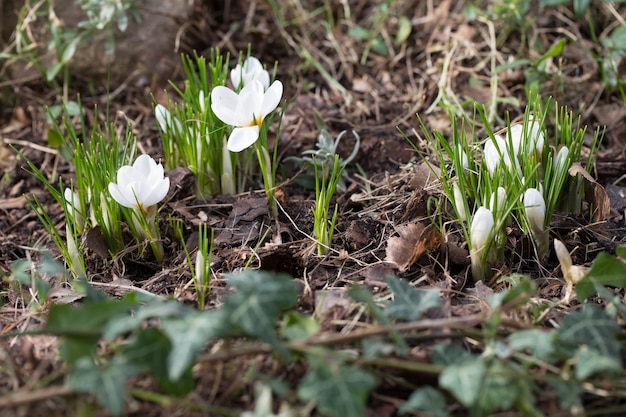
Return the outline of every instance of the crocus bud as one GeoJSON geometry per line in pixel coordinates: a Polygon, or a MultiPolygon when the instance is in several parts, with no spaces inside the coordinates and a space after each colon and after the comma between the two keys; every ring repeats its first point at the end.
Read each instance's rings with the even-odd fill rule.
{"type": "Polygon", "coordinates": [[[511,167],[512,164],[505,140],[500,135],[495,135],[494,138],[487,141],[484,146],[483,158],[489,172],[493,176],[497,167],[502,160],[507,167],[511,167]]]}
{"type": "Polygon", "coordinates": [[[64,193],[64,197],[68,213],[65,213],[71,218],[78,233],[82,232],[85,222],[84,216],[81,212],[81,206],[79,197],[77,193],[72,191],[70,188],[65,188],[64,193]]]}
{"type": "Polygon", "coordinates": [[[491,257],[483,253],[491,236],[494,225],[494,220],[492,212],[487,207],[480,206],[474,215],[470,228],[470,242],[471,244],[470,253],[472,269],[472,274],[475,281],[484,279],[489,266],[489,262],[491,257]]]}
{"type": "Polygon", "coordinates": [[[542,153],[544,143],[544,137],[543,133],[540,129],[539,123],[535,121],[531,114],[528,121],[523,124],[517,124],[510,127],[508,134],[513,146],[513,150],[516,157],[521,152],[526,154],[534,152],[542,153]],[[524,131],[527,134],[524,136],[524,131]]]}
{"type": "Polygon", "coordinates": [[[453,183],[453,190],[454,204],[459,220],[464,221],[466,220],[467,216],[465,209],[465,196],[462,194],[457,182],[453,183]]]}
{"type": "Polygon", "coordinates": [[[498,187],[496,191],[491,195],[489,203],[489,209],[494,213],[501,212],[499,211],[503,210],[506,202],[506,190],[502,187],[498,187]]]}
{"type": "Polygon", "coordinates": [[[557,176],[564,170],[568,170],[570,168],[567,165],[569,153],[567,146],[563,146],[557,153],[556,157],[554,161],[554,171],[557,176]]]}
{"type": "Polygon", "coordinates": [[[540,191],[534,188],[528,188],[524,194],[523,201],[527,220],[536,243],[538,254],[539,256],[543,256],[547,250],[548,244],[548,235],[544,225],[545,221],[546,207],[544,199],[540,191]]]}

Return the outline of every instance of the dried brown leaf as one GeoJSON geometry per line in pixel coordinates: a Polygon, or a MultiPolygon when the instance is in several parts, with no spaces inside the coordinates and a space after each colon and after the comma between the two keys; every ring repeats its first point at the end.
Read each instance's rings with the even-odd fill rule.
{"type": "Polygon", "coordinates": [[[585,194],[585,199],[593,209],[592,222],[601,222],[605,220],[610,213],[610,201],[604,188],[578,163],[573,163],[569,170],[569,174],[572,176],[579,174],[584,178],[585,194]]]}
{"type": "Polygon", "coordinates": [[[396,266],[400,271],[404,271],[409,268],[423,255],[428,251],[438,246],[442,241],[440,232],[431,224],[425,227],[421,222],[400,225],[397,229],[399,236],[390,238],[386,249],[386,261],[396,266]]]}

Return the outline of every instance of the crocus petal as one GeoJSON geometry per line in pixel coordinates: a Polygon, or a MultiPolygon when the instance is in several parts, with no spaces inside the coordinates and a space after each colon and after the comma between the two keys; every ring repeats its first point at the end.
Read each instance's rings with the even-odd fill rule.
{"type": "Polygon", "coordinates": [[[262,84],[259,81],[253,80],[240,91],[237,114],[240,115],[240,119],[239,124],[234,125],[241,127],[248,126],[252,124],[257,124],[259,118],[263,119],[265,115],[263,112],[262,107],[265,94],[262,84]]]}
{"type": "Polygon", "coordinates": [[[141,176],[147,178],[151,172],[157,165],[153,158],[146,154],[141,154],[135,161],[132,166],[135,176],[141,176]]]}
{"type": "Polygon", "coordinates": [[[247,148],[256,142],[259,136],[259,129],[257,125],[253,126],[237,128],[233,130],[228,140],[227,147],[229,151],[234,152],[239,152],[247,148]]]}
{"type": "Polygon", "coordinates": [[[283,86],[280,81],[276,80],[267,90],[263,98],[263,103],[261,109],[261,113],[264,117],[276,109],[282,97],[283,91],[283,86]]]}
{"type": "Polygon", "coordinates": [[[172,124],[170,123],[171,117],[170,112],[162,105],[161,104],[157,104],[155,108],[155,116],[157,120],[158,124],[162,131],[166,131],[167,129],[168,124],[172,124]]]}
{"type": "Polygon", "coordinates": [[[236,126],[238,126],[239,120],[236,110],[238,106],[239,98],[235,92],[224,86],[216,86],[211,93],[211,109],[220,120],[226,124],[236,126]]]}
{"type": "Polygon", "coordinates": [[[522,147],[524,130],[524,125],[518,124],[510,127],[509,132],[508,130],[509,139],[512,143],[514,155],[517,156],[519,153],[520,149],[525,149],[526,147],[522,147]]]}
{"type": "Polygon", "coordinates": [[[116,202],[125,207],[130,208],[134,208],[135,204],[131,202],[125,197],[117,183],[109,183],[108,190],[111,195],[116,202]]]}
{"type": "Polygon", "coordinates": [[[170,184],[169,178],[165,178],[160,181],[147,195],[143,196],[142,203],[145,207],[150,207],[158,203],[165,198],[169,190],[170,184]]]}
{"type": "Polygon", "coordinates": [[[457,182],[453,183],[453,188],[454,204],[460,221],[465,221],[467,216],[466,214],[464,201],[465,197],[461,192],[457,182]]]}
{"type": "Polygon", "coordinates": [[[546,207],[544,199],[540,191],[534,188],[528,188],[524,194],[523,201],[527,218],[532,229],[536,232],[543,230],[544,226],[546,207]]]}
{"type": "Polygon", "coordinates": [[[506,145],[504,140],[500,135],[495,135],[494,138],[489,140],[485,143],[483,155],[484,161],[486,164],[489,172],[493,175],[495,171],[501,160],[501,154],[506,158],[508,157],[506,151],[506,145]]]}
{"type": "Polygon", "coordinates": [[[496,191],[491,195],[489,204],[491,212],[497,212],[501,211],[504,207],[506,200],[506,190],[502,187],[498,187],[496,191]]]}
{"type": "Polygon", "coordinates": [[[473,217],[470,229],[470,236],[473,250],[482,250],[487,242],[494,224],[494,219],[491,211],[485,207],[480,206],[473,217]]]}
{"type": "Polygon", "coordinates": [[[569,151],[567,147],[568,146],[563,146],[558,152],[555,159],[554,166],[554,171],[558,176],[564,169],[566,170],[570,167],[566,166],[568,155],[569,157],[569,151]]]}

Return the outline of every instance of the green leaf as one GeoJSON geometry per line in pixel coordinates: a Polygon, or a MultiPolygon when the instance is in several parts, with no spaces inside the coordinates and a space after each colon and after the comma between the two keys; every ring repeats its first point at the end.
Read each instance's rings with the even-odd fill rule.
{"type": "Polygon", "coordinates": [[[384,40],[380,37],[376,37],[376,38],[371,39],[370,44],[371,42],[371,47],[372,51],[382,56],[387,56],[389,55],[389,51],[387,45],[384,40]]]}
{"type": "Polygon", "coordinates": [[[76,49],[78,45],[81,40],[81,36],[76,36],[68,43],[63,51],[60,61],[63,64],[67,64],[72,58],[75,55],[76,49]]]}
{"type": "Polygon", "coordinates": [[[497,66],[495,70],[496,74],[504,71],[507,70],[516,68],[532,64],[532,61],[528,59],[518,59],[511,62],[508,62],[497,66]]]}
{"type": "Polygon", "coordinates": [[[602,353],[595,349],[591,349],[586,346],[581,346],[576,353],[575,376],[579,379],[584,380],[596,373],[605,372],[619,373],[622,368],[620,357],[615,355],[609,356],[602,353]]]}
{"type": "Polygon", "coordinates": [[[385,310],[388,316],[408,321],[413,321],[417,320],[422,316],[421,311],[440,305],[440,295],[438,290],[421,290],[410,286],[407,281],[392,276],[388,276],[388,282],[389,286],[394,295],[394,299],[387,306],[385,310]]]}
{"type": "Polygon", "coordinates": [[[67,304],[51,306],[44,332],[63,337],[60,352],[65,361],[72,363],[83,357],[91,354],[95,345],[100,338],[104,328],[109,321],[113,321],[121,316],[127,315],[136,302],[131,297],[118,300],[106,300],[86,303],[76,307],[67,304]]]}
{"type": "Polygon", "coordinates": [[[584,390],[580,383],[574,381],[570,381],[548,380],[547,383],[555,392],[559,399],[559,407],[563,410],[567,410],[573,407],[577,407],[582,405],[581,396],[583,394],[584,390]]]}
{"type": "Polygon", "coordinates": [[[590,4],[591,0],[573,0],[574,11],[577,17],[582,18],[587,10],[589,9],[590,4]]]}
{"type": "Polygon", "coordinates": [[[546,53],[545,53],[533,64],[536,66],[543,62],[545,59],[556,57],[561,55],[563,51],[564,47],[566,43],[566,39],[562,38],[553,44],[546,53]]]}
{"type": "Polygon", "coordinates": [[[170,341],[172,348],[167,358],[168,375],[171,380],[178,380],[192,365],[197,353],[204,349],[209,340],[234,335],[233,329],[229,328],[227,316],[225,314],[224,310],[212,310],[210,311],[197,312],[187,314],[183,317],[175,319],[163,319],[161,325],[163,330],[168,337],[170,341]]]}
{"type": "Polygon", "coordinates": [[[63,305],[55,305],[51,306],[46,325],[44,331],[59,336],[100,336],[106,324],[110,321],[122,316],[128,315],[132,307],[136,305],[135,301],[129,298],[117,300],[108,299],[101,301],[86,303],[75,307],[67,304],[63,305]],[[76,319],[80,316],[80,320],[76,319]]]}
{"type": "Polygon", "coordinates": [[[446,409],[446,404],[445,397],[436,389],[430,386],[426,386],[417,389],[413,392],[405,403],[400,407],[398,411],[400,415],[412,412],[425,412],[435,417],[446,417],[450,416],[449,412],[446,409]]]}
{"type": "Polygon", "coordinates": [[[474,404],[478,397],[481,387],[481,383],[486,371],[486,366],[482,357],[475,357],[462,362],[453,364],[445,368],[439,377],[439,385],[452,393],[459,402],[465,406],[469,407],[474,404]]]}
{"type": "Polygon", "coordinates": [[[512,287],[499,292],[487,298],[489,306],[493,309],[503,308],[510,309],[516,306],[521,306],[526,305],[530,298],[536,294],[536,284],[528,276],[523,276],[518,284],[512,287]]]}
{"type": "Polygon", "coordinates": [[[46,81],[51,81],[55,78],[59,71],[63,68],[63,64],[59,62],[49,67],[46,71],[46,81]]]}
{"type": "Polygon", "coordinates": [[[396,330],[394,325],[386,314],[378,305],[375,301],[371,293],[365,289],[359,286],[353,286],[348,290],[347,295],[356,301],[364,303],[368,308],[373,318],[391,329],[391,337],[398,347],[399,353],[402,354],[408,350],[408,346],[400,333],[396,330]]]}
{"type": "Polygon", "coordinates": [[[626,288],[626,264],[619,259],[602,251],[596,258],[587,274],[581,281],[576,284],[575,288],[578,300],[583,301],[591,296],[595,293],[594,283],[619,288],[626,288]]]}
{"type": "MultiPolygon", "coordinates": [[[[612,41],[614,48],[622,51],[626,51],[626,26],[618,26],[613,32],[611,36],[612,41]]],[[[622,253],[626,252],[626,246],[622,246],[617,250],[619,255],[619,249],[622,248],[624,249],[622,253]]],[[[624,254],[620,254],[621,257],[625,258],[624,254]]]]}
{"type": "Polygon", "coordinates": [[[323,415],[338,417],[361,417],[365,415],[365,405],[370,392],[376,385],[376,379],[370,374],[358,368],[352,367],[318,358],[310,358],[311,369],[300,383],[297,390],[299,398],[303,401],[314,401],[317,405],[319,412],[323,415]]]}
{"type": "Polygon", "coordinates": [[[540,2],[539,3],[541,7],[550,6],[556,6],[564,4],[570,1],[571,0],[540,0],[540,2]]]}
{"type": "Polygon", "coordinates": [[[320,323],[311,316],[292,311],[288,311],[285,315],[281,324],[281,335],[288,340],[295,341],[304,340],[318,333],[321,327],[320,323]]]}
{"type": "MultiPolygon", "coordinates": [[[[624,259],[626,259],[626,245],[621,245],[623,246],[618,246],[616,249],[616,255],[621,258],[624,259]]],[[[624,41],[626,44],[626,39],[624,41]]],[[[626,26],[624,27],[625,29],[626,27],[626,26]]],[[[626,34],[626,31],[624,31],[625,32],[626,34]]]]}
{"type": "Polygon", "coordinates": [[[474,357],[465,347],[458,343],[445,344],[441,343],[434,346],[431,353],[431,360],[434,365],[436,365],[445,367],[457,363],[461,363],[474,357]]]}
{"type": "Polygon", "coordinates": [[[547,360],[554,351],[554,341],[556,333],[555,331],[545,331],[537,329],[526,329],[517,331],[508,336],[509,347],[514,350],[520,352],[529,350],[535,358],[547,360]]]}
{"type": "Polygon", "coordinates": [[[146,328],[138,333],[134,334],[128,339],[121,352],[122,355],[131,363],[151,373],[157,380],[162,389],[168,394],[177,395],[183,395],[191,391],[194,387],[194,382],[192,377],[191,370],[185,374],[181,381],[174,381],[169,378],[167,364],[163,359],[168,357],[171,350],[171,345],[170,341],[166,335],[158,329],[152,328],[146,328]]]}
{"type": "Polygon", "coordinates": [[[135,310],[134,314],[121,317],[108,323],[104,330],[103,335],[104,339],[112,339],[141,327],[146,320],[158,318],[159,319],[179,317],[183,316],[187,313],[191,313],[193,310],[178,301],[157,299],[151,303],[141,306],[135,310]]]}
{"type": "Polygon", "coordinates": [[[478,383],[480,390],[478,397],[472,409],[474,415],[490,415],[496,410],[510,410],[516,402],[521,399],[525,399],[532,403],[532,393],[529,384],[529,379],[519,377],[526,373],[512,362],[508,362],[494,361],[489,367],[483,378],[482,383],[478,383]]]}
{"type": "Polygon", "coordinates": [[[399,17],[398,24],[398,29],[396,37],[395,44],[398,46],[402,45],[409,37],[411,33],[412,29],[412,25],[410,19],[403,15],[399,17]]]}
{"type": "Polygon", "coordinates": [[[558,340],[564,347],[577,349],[575,355],[577,361],[575,366],[577,375],[586,377],[596,372],[621,368],[620,344],[616,338],[620,332],[620,328],[613,318],[599,307],[592,304],[585,304],[581,310],[569,313],[562,319],[560,327],[557,332],[558,340]]]}
{"type": "Polygon", "coordinates": [[[84,357],[78,361],[69,376],[68,381],[69,388],[79,392],[86,392],[94,394],[101,405],[107,409],[112,415],[117,416],[123,415],[122,414],[126,397],[126,383],[129,378],[138,374],[139,370],[134,364],[130,363],[122,356],[116,356],[108,363],[98,367],[91,358],[84,357]]]}
{"type": "Polygon", "coordinates": [[[49,128],[47,136],[48,144],[50,147],[57,148],[65,144],[65,140],[58,130],[51,128],[49,128]]]}
{"type": "Polygon", "coordinates": [[[231,326],[268,343],[283,353],[287,353],[277,336],[275,328],[280,313],[294,306],[297,302],[298,292],[292,278],[286,274],[274,274],[264,271],[247,270],[235,275],[231,275],[227,278],[228,282],[238,290],[234,293],[225,298],[223,309],[224,314],[231,326]]]}
{"type": "Polygon", "coordinates": [[[356,25],[348,31],[348,36],[352,37],[353,38],[362,40],[371,38],[370,37],[370,32],[366,29],[360,26],[356,25]]]}

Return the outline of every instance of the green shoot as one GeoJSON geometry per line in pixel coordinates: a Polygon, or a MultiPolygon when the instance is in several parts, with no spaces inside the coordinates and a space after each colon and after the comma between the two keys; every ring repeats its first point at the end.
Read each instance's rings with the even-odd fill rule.
{"type": "Polygon", "coordinates": [[[331,169],[327,171],[320,167],[315,162],[315,158],[313,158],[313,165],[315,172],[315,189],[316,193],[315,206],[313,210],[314,216],[314,222],[313,235],[317,240],[317,250],[318,256],[326,256],[333,239],[338,213],[338,207],[336,204],[329,221],[330,206],[333,196],[337,188],[338,183],[345,167],[345,163],[340,164],[339,156],[335,154],[334,163],[331,169]]]}

